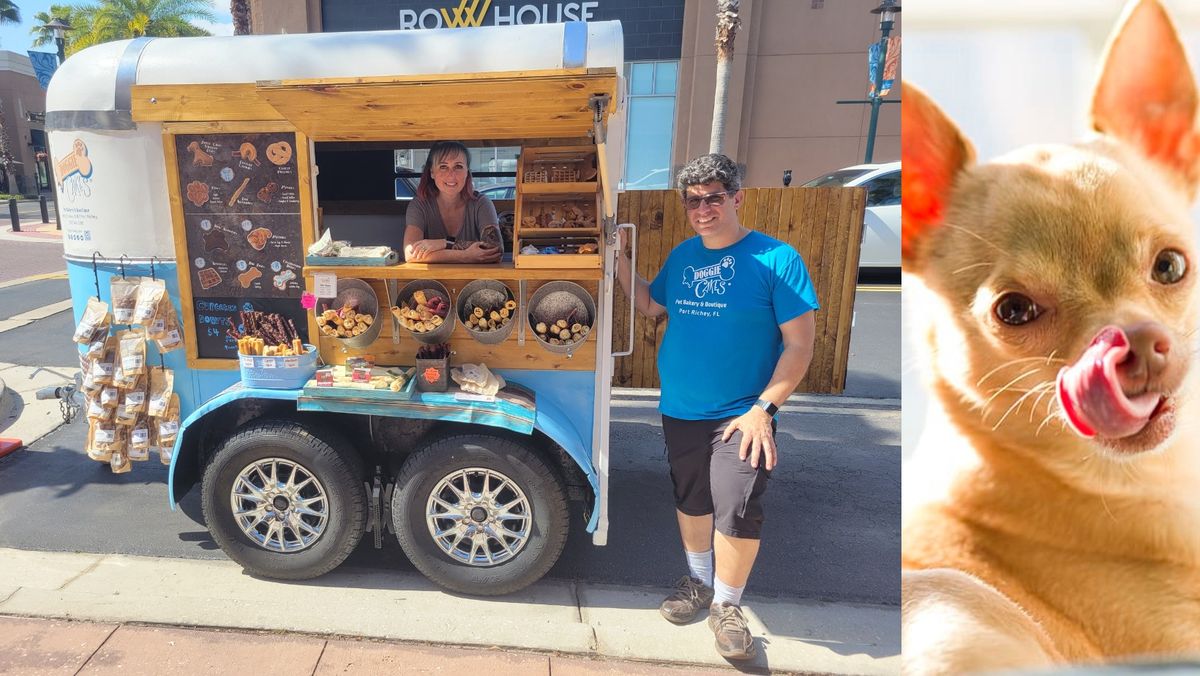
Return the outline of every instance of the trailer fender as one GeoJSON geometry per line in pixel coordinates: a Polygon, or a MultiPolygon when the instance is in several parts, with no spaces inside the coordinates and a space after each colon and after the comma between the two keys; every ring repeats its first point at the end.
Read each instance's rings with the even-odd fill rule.
{"type": "MultiPolygon", "coordinates": [[[[590,459],[591,455],[587,445],[580,437],[569,417],[548,398],[538,399],[535,423],[535,428],[560,445],[579,467],[586,477],[594,497],[598,499],[599,493],[599,481],[590,459]]],[[[587,529],[590,533],[595,527],[594,518],[587,529]]]]}
{"type": "Polygon", "coordinates": [[[247,399],[257,399],[295,401],[299,394],[299,390],[278,390],[247,388],[235,386],[214,397],[197,409],[182,422],[175,442],[168,474],[168,497],[171,510],[175,511],[177,502],[176,489],[186,483],[186,487],[177,494],[180,499],[200,477],[196,470],[195,455],[200,452],[199,445],[195,437],[199,436],[200,421],[209,414],[235,401],[247,399]],[[183,468],[179,467],[183,461],[183,468]]]}

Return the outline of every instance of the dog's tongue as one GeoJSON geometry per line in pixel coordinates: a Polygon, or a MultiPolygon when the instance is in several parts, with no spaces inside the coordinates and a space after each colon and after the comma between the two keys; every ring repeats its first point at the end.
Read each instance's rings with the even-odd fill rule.
{"type": "Polygon", "coordinates": [[[1129,399],[1123,392],[1117,374],[1117,366],[1130,350],[1128,338],[1120,328],[1111,326],[1103,329],[1076,363],[1059,371],[1057,379],[1057,392],[1059,401],[1071,427],[1083,437],[1119,438],[1135,434],[1145,426],[1160,401],[1161,395],[1149,392],[1129,399]]]}

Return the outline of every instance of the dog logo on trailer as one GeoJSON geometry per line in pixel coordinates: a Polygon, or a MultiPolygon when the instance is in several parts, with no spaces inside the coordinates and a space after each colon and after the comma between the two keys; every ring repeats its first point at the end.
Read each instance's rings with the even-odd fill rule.
{"type": "Polygon", "coordinates": [[[90,181],[94,167],[88,155],[88,148],[81,138],[76,138],[72,144],[71,151],[65,156],[55,161],[55,172],[58,179],[59,190],[71,201],[78,195],[86,196],[90,195],[90,181]]]}

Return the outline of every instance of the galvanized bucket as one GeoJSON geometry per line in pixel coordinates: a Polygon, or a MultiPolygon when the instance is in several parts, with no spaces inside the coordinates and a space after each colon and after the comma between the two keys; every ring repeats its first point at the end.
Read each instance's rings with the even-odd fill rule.
{"type": "Polygon", "coordinates": [[[595,300],[587,290],[578,284],[567,281],[551,281],[536,289],[529,302],[529,322],[530,330],[542,347],[549,351],[562,354],[570,354],[584,344],[595,327],[596,307],[595,300]],[[550,325],[559,319],[568,319],[568,323],[579,323],[588,328],[589,334],[576,342],[566,345],[554,345],[535,331],[536,323],[543,322],[550,325]]]}
{"type": "Polygon", "coordinates": [[[458,294],[457,309],[459,320],[463,322],[464,327],[471,336],[480,343],[489,344],[501,343],[508,338],[519,319],[519,307],[510,311],[509,320],[502,328],[489,331],[474,330],[466,323],[474,307],[481,307],[486,311],[503,307],[507,301],[515,300],[512,290],[500,281],[488,279],[479,279],[468,283],[458,294]]]}
{"type": "Polygon", "coordinates": [[[349,278],[339,278],[337,282],[337,295],[329,305],[330,309],[340,309],[347,303],[355,304],[358,313],[371,315],[372,319],[371,325],[363,333],[353,337],[336,339],[344,346],[357,349],[369,347],[378,336],[382,325],[379,312],[380,304],[378,296],[369,283],[361,279],[349,278]]]}
{"type": "Polygon", "coordinates": [[[406,284],[400,291],[396,299],[396,306],[411,307],[414,294],[419,290],[424,291],[426,297],[438,296],[446,300],[449,305],[449,310],[441,325],[432,331],[424,332],[415,332],[400,324],[414,339],[421,343],[434,344],[447,342],[454,328],[456,320],[455,304],[447,288],[441,283],[435,280],[419,279],[406,284]]]}

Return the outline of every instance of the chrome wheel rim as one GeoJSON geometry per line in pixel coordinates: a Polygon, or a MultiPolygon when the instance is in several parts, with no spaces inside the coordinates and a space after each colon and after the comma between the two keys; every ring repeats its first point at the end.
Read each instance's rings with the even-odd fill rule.
{"type": "Polygon", "coordinates": [[[498,565],[515,557],[528,542],[532,523],[531,505],[526,495],[516,483],[500,472],[482,467],[460,469],[442,478],[430,493],[426,508],[426,519],[429,532],[439,550],[457,562],[471,566],[488,567],[498,565]]]}
{"type": "Polygon", "coordinates": [[[233,482],[230,499],[233,516],[243,534],[260,547],[273,552],[286,553],[304,550],[316,542],[324,531],[328,522],[329,508],[326,491],[321,483],[309,470],[290,460],[273,457],[254,461],[241,470],[233,482]]]}

